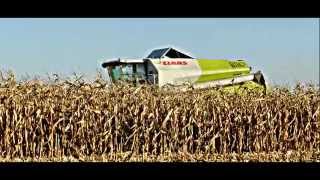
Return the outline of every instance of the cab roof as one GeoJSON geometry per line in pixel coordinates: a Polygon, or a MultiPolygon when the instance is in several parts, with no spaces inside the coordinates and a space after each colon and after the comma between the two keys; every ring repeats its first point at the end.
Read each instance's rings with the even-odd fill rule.
{"type": "MultiPolygon", "coordinates": [[[[181,51],[171,47],[167,47],[167,48],[156,49],[151,52],[147,57],[147,58],[152,59],[156,59],[165,57],[172,58],[179,58],[194,59],[196,58],[194,58],[181,51]]],[[[143,63],[144,61],[144,59],[127,59],[113,58],[115,59],[111,59],[105,60],[102,64],[103,69],[109,65],[116,65],[128,63],[143,63]]]]}
{"type": "Polygon", "coordinates": [[[148,58],[154,59],[158,58],[162,58],[166,56],[166,57],[173,58],[181,58],[194,59],[194,58],[188,55],[187,54],[180,51],[171,47],[167,47],[169,48],[165,48],[157,49],[153,50],[147,57],[148,58]]]}

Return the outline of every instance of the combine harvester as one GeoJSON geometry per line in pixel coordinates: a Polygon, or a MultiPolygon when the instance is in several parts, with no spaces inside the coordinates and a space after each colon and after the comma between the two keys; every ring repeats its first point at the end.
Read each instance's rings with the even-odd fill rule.
{"type": "Polygon", "coordinates": [[[116,83],[120,81],[124,81],[136,84],[142,84],[146,83],[156,85],[160,87],[172,86],[183,90],[187,90],[191,87],[197,89],[219,87],[223,87],[226,89],[236,89],[244,86],[248,88],[257,88],[266,92],[267,88],[264,76],[260,71],[252,73],[252,68],[248,66],[244,60],[238,60],[234,61],[228,60],[202,59],[198,59],[190,56],[174,48],[169,47],[167,48],[153,50],[146,58],[136,59],[110,59],[102,62],[102,67],[106,73],[107,81],[111,84],[116,83]]]}

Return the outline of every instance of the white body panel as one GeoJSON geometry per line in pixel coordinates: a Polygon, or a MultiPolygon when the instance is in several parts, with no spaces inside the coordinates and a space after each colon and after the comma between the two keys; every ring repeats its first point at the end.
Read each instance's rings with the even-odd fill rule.
{"type": "Polygon", "coordinates": [[[159,59],[152,59],[151,61],[158,71],[158,82],[159,86],[164,86],[162,85],[170,84],[181,85],[187,82],[193,83],[198,79],[201,74],[201,70],[198,64],[195,60],[191,59],[176,59],[166,58],[163,58],[159,59]],[[174,64],[169,64],[171,63],[176,63],[174,64]]]}
{"type": "Polygon", "coordinates": [[[120,59],[120,62],[127,63],[143,63],[143,59],[120,59]]]}

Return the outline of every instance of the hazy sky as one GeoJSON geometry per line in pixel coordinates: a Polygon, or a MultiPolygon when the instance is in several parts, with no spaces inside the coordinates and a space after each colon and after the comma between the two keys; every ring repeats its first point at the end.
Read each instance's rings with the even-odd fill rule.
{"type": "Polygon", "coordinates": [[[26,74],[33,75],[43,75],[47,73],[60,73],[68,75],[74,72],[80,72],[90,77],[94,75],[99,64],[103,59],[117,57],[144,57],[150,49],[162,46],[171,45],[182,48],[199,58],[245,58],[254,69],[263,71],[271,83],[282,84],[291,84],[297,81],[311,81],[319,84],[319,19],[310,19],[306,18],[296,19],[263,19],[258,18],[248,19],[236,18],[232,19],[220,18],[187,18],[183,19],[171,18],[121,19],[96,18],[72,19],[63,18],[59,19],[31,19],[27,18],[21,19],[0,19],[0,70],[12,69],[19,76],[26,74]]]}

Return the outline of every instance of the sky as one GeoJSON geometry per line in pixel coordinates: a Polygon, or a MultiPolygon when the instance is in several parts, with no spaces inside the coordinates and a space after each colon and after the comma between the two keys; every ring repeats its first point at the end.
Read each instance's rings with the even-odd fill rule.
{"type": "Polygon", "coordinates": [[[96,72],[100,67],[99,63],[105,59],[119,57],[135,58],[144,57],[154,48],[169,46],[177,47],[190,53],[197,58],[218,59],[245,59],[254,70],[262,70],[270,84],[285,85],[293,85],[297,82],[311,82],[319,84],[319,19],[314,18],[211,18],[0,18],[0,70],[5,71],[11,69],[19,78],[27,74],[31,76],[56,73],[67,76],[74,72],[83,74],[89,78],[95,76],[96,72]]]}

